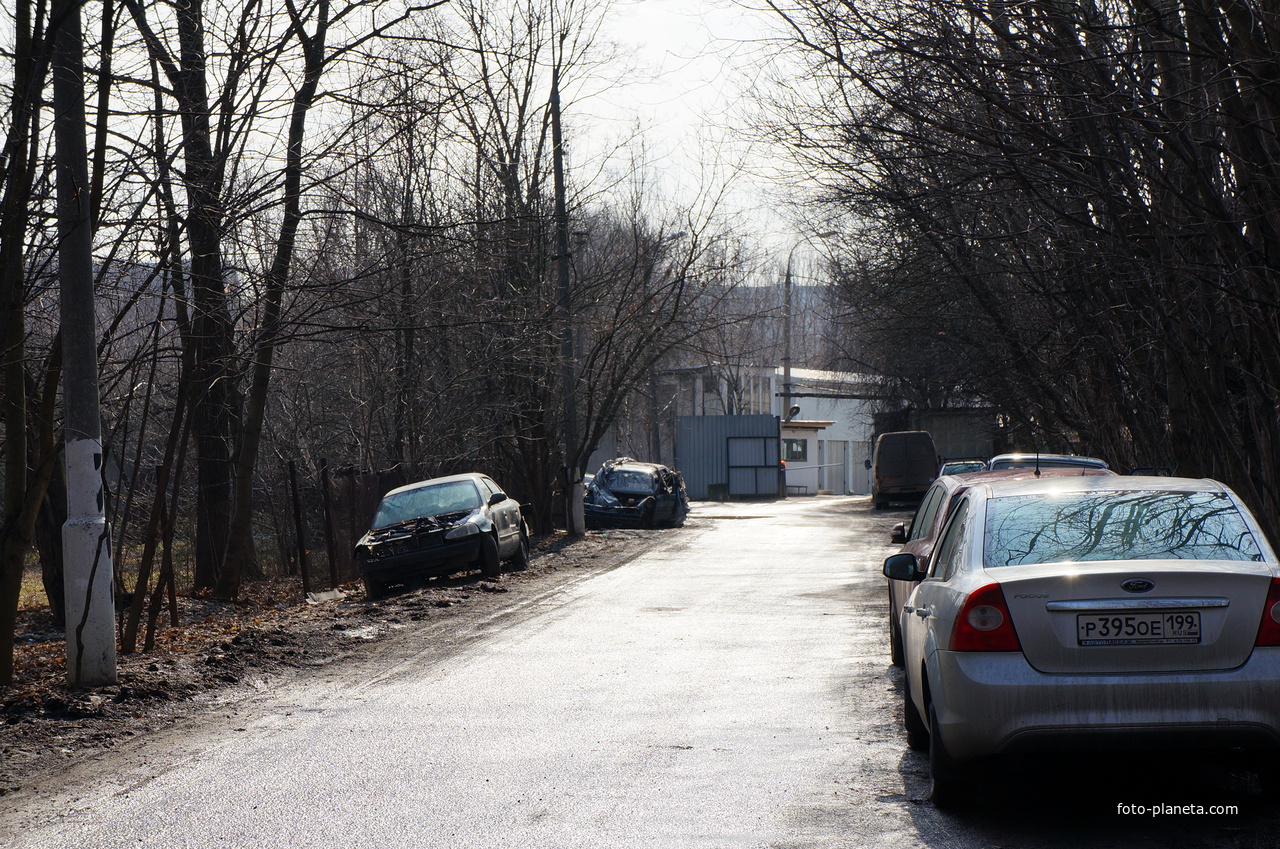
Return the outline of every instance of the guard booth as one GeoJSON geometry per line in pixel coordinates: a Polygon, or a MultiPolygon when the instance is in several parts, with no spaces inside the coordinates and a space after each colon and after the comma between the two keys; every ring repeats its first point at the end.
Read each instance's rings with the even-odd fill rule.
{"type": "Polygon", "coordinates": [[[825,456],[826,442],[819,438],[822,432],[832,425],[833,421],[804,421],[792,419],[781,424],[782,459],[786,462],[785,479],[787,495],[814,495],[826,489],[825,482],[832,477],[831,471],[838,470],[842,480],[844,457],[837,463],[828,463],[825,456]]]}
{"type": "Polygon", "coordinates": [[[742,416],[682,416],[677,419],[676,466],[682,473],[691,499],[697,500],[743,498],[774,498],[781,494],[780,418],[772,415],[746,415],[742,416]]]}

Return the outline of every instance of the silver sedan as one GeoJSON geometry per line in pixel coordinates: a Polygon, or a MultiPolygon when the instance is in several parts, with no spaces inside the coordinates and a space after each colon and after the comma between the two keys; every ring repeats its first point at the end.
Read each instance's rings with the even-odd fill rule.
{"type": "MultiPolygon", "coordinates": [[[[1234,493],[1217,482],[1154,477],[1074,477],[972,486],[956,505],[944,527],[927,574],[908,598],[900,619],[905,654],[904,721],[909,746],[929,749],[933,799],[939,804],[951,803],[970,784],[970,765],[986,756],[1048,750],[1207,747],[1280,748],[1280,565],[1256,521],[1234,493]]],[[[916,567],[912,554],[899,554],[885,561],[886,577],[910,580],[916,567]]]]}

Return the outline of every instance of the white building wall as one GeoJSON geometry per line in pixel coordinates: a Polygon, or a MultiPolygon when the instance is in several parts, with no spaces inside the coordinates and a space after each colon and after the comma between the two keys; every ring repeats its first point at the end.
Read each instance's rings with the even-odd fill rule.
{"type": "MultiPolygon", "coordinates": [[[[801,409],[798,419],[813,421],[831,421],[831,425],[817,434],[826,445],[821,453],[827,470],[825,489],[840,494],[866,495],[870,493],[870,478],[863,461],[869,456],[873,426],[873,414],[869,402],[856,400],[801,397],[793,400],[801,409]],[[848,444],[847,450],[842,446],[832,450],[830,445],[848,444]]],[[[777,398],[774,414],[781,415],[781,399],[777,398]]],[[[817,445],[810,445],[810,458],[817,457],[817,445]]]]}

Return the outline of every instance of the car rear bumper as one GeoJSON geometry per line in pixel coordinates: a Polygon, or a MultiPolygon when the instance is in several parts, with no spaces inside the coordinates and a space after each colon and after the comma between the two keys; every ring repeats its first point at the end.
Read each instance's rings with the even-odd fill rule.
{"type": "Polygon", "coordinates": [[[374,559],[360,560],[359,567],[363,578],[387,584],[420,578],[447,574],[465,569],[480,557],[480,535],[474,535],[460,540],[447,541],[429,548],[422,548],[400,554],[374,559]]]}
{"type": "Polygon", "coordinates": [[[873,486],[872,499],[883,500],[908,501],[920,501],[928,491],[928,484],[921,486],[873,486]]]}
{"type": "Polygon", "coordinates": [[[1232,670],[1180,673],[1089,675],[1044,674],[1032,668],[1021,652],[997,653],[936,652],[930,689],[944,742],[951,756],[961,760],[995,754],[1073,749],[1186,748],[1225,747],[1280,748],[1280,647],[1256,648],[1246,663],[1232,670]]]}

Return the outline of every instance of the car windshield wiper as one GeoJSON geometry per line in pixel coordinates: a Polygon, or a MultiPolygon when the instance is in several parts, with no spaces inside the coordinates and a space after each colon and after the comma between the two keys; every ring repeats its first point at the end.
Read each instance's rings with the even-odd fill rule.
{"type": "Polygon", "coordinates": [[[370,533],[376,536],[381,537],[392,535],[398,532],[412,532],[424,529],[441,529],[454,523],[458,514],[449,513],[435,516],[417,517],[405,520],[379,528],[371,529],[370,533]]]}

